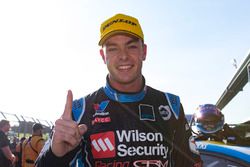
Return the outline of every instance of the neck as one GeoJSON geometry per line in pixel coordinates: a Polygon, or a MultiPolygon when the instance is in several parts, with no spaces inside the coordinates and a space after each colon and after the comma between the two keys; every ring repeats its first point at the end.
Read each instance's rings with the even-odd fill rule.
{"type": "Polygon", "coordinates": [[[40,134],[34,134],[31,136],[43,136],[40,134]]]}
{"type": "Polygon", "coordinates": [[[118,89],[113,87],[110,83],[108,77],[107,78],[106,85],[103,90],[104,90],[105,93],[110,99],[121,102],[137,102],[141,100],[145,97],[147,89],[146,85],[145,84],[145,80],[143,76],[142,78],[142,85],[140,90],[139,88],[139,91],[128,92],[127,90],[125,91],[118,90],[118,89]]]}
{"type": "Polygon", "coordinates": [[[133,81],[129,83],[120,83],[115,81],[111,79],[109,75],[107,78],[107,80],[111,87],[115,89],[120,92],[129,93],[133,93],[138,92],[142,90],[145,84],[145,81],[143,76],[141,74],[141,76],[134,81],[133,81]]]}

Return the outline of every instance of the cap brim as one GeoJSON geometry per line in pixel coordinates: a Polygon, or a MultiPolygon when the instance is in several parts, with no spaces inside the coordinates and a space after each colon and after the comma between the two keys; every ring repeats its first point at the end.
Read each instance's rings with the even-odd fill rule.
{"type": "Polygon", "coordinates": [[[98,45],[101,46],[102,46],[107,39],[114,35],[120,34],[124,34],[136,37],[136,38],[144,40],[141,38],[141,37],[134,33],[129,31],[123,30],[115,30],[117,31],[112,31],[103,36],[101,40],[99,41],[98,45]]]}

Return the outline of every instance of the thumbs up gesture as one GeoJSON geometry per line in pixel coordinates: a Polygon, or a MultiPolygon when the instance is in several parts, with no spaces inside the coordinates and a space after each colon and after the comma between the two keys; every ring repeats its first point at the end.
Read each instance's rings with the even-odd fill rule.
{"type": "Polygon", "coordinates": [[[68,90],[67,98],[65,108],[61,118],[57,119],[55,123],[54,131],[52,139],[52,151],[56,156],[61,157],[65,155],[67,153],[71,151],[75,148],[80,144],[82,135],[87,131],[87,126],[84,124],[78,125],[77,122],[73,121],[72,116],[72,111],[73,95],[71,91],[72,90],[68,90]]]}

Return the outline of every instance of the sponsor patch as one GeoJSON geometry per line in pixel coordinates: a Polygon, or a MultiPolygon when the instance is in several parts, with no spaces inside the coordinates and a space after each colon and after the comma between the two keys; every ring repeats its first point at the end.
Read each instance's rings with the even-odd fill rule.
{"type": "Polygon", "coordinates": [[[91,135],[90,137],[91,141],[92,152],[93,156],[95,159],[104,158],[110,158],[115,157],[116,152],[115,145],[115,136],[113,131],[107,131],[109,132],[100,133],[91,135]]]}
{"type": "Polygon", "coordinates": [[[93,125],[97,123],[106,123],[111,122],[111,118],[109,117],[95,117],[93,121],[92,119],[92,125],[93,125]]]}
{"type": "Polygon", "coordinates": [[[155,132],[140,132],[137,130],[133,130],[125,131],[127,130],[118,131],[117,129],[116,134],[118,140],[117,147],[117,156],[121,157],[148,156],[159,156],[165,158],[167,158],[168,154],[168,147],[164,146],[163,142],[164,142],[163,136],[161,133],[155,132]]]}
{"type": "MultiPolygon", "coordinates": [[[[102,160],[105,158],[124,157],[148,157],[155,156],[161,157],[166,160],[168,156],[168,147],[164,145],[164,141],[162,133],[146,132],[140,132],[137,130],[133,130],[125,131],[127,130],[118,131],[118,130],[114,132],[112,131],[94,134],[90,136],[91,142],[91,149],[94,159],[99,159],[98,164],[103,164],[102,160]]],[[[162,164],[162,163],[154,161],[147,162],[153,164],[162,164]]],[[[146,161],[141,161],[137,165],[141,163],[146,163],[146,161]]]]}
{"type": "Polygon", "coordinates": [[[163,162],[160,160],[138,160],[133,163],[134,167],[168,167],[168,161],[163,162]]]}
{"type": "Polygon", "coordinates": [[[161,105],[159,107],[159,112],[163,119],[164,120],[166,121],[170,119],[172,114],[171,113],[170,107],[169,106],[165,106],[161,105]]]}
{"type": "Polygon", "coordinates": [[[142,120],[155,121],[155,116],[154,109],[152,105],[142,104],[140,104],[139,107],[140,120],[142,120]]]}
{"type": "Polygon", "coordinates": [[[115,160],[111,162],[107,162],[99,160],[100,161],[95,161],[95,167],[128,167],[132,166],[130,164],[131,162],[130,161],[126,161],[124,162],[115,160]]]}
{"type": "Polygon", "coordinates": [[[96,112],[95,113],[93,116],[94,117],[92,121],[92,125],[96,124],[97,123],[106,123],[111,122],[110,114],[107,110],[106,112],[105,110],[109,103],[108,99],[107,101],[103,101],[99,104],[94,104],[93,106],[96,112]]]}
{"type": "Polygon", "coordinates": [[[109,101],[110,100],[105,100],[107,101],[103,101],[99,104],[94,104],[93,106],[95,110],[97,113],[104,112],[104,111],[108,105],[109,101]]]}

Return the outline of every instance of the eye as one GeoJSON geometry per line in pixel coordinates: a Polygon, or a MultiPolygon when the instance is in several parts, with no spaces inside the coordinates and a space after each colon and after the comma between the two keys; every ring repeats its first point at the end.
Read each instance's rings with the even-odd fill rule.
{"type": "Polygon", "coordinates": [[[107,50],[109,52],[113,52],[118,50],[118,48],[116,47],[108,47],[107,50]]]}
{"type": "Polygon", "coordinates": [[[139,47],[135,44],[131,44],[127,46],[129,47],[127,48],[132,49],[137,49],[139,47]]]}

